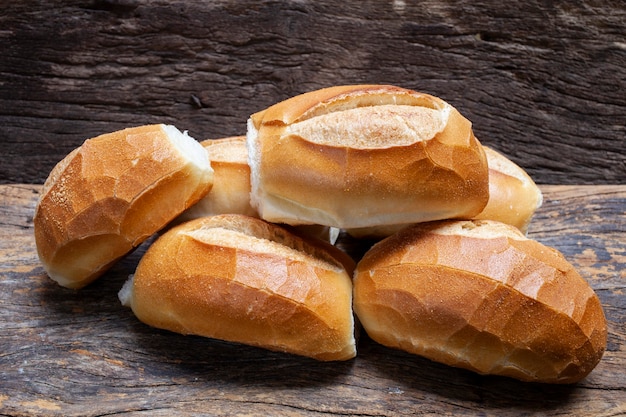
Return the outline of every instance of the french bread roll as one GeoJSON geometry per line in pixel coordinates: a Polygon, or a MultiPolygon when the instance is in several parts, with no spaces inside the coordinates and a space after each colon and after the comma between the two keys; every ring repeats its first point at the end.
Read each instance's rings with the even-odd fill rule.
{"type": "Polygon", "coordinates": [[[435,361],[484,374],[495,374],[527,381],[550,383],[573,383],[582,379],[597,365],[605,350],[607,334],[606,320],[599,299],[591,288],[558,251],[526,237],[515,227],[494,221],[475,220],[471,221],[446,221],[415,225],[377,243],[364,256],[357,266],[354,281],[354,310],[364,329],[372,339],[384,345],[420,355],[435,361]]]}
{"type": "Polygon", "coordinates": [[[446,218],[473,217],[482,211],[488,200],[488,169],[485,155],[471,128],[471,123],[449,104],[436,97],[397,87],[382,85],[333,86],[293,97],[252,115],[248,121],[247,142],[252,183],[251,198],[261,217],[271,222],[293,224],[317,224],[341,228],[353,228],[412,223],[446,218]]]}
{"type": "Polygon", "coordinates": [[[484,150],[487,157],[489,168],[489,200],[483,211],[473,218],[475,219],[492,220],[499,221],[514,226],[526,234],[533,215],[542,204],[544,198],[539,188],[525,170],[503,155],[491,148],[485,146],[484,150]]]}
{"type": "Polygon", "coordinates": [[[355,262],[330,245],[320,240],[307,241],[274,224],[243,215],[220,215],[192,220],[172,228],[157,239],[146,251],[133,275],[118,294],[123,304],[130,307],[139,320],[151,326],[184,334],[191,334],[250,345],[309,357],[323,361],[347,360],[356,356],[351,278],[355,262]]]}
{"type": "MultiPolygon", "coordinates": [[[[489,197],[486,207],[473,219],[499,221],[516,227],[524,233],[527,233],[530,222],[537,209],[542,205],[543,199],[541,191],[529,175],[519,166],[502,154],[487,146],[483,146],[488,161],[489,183],[489,197]]],[[[349,229],[345,231],[355,238],[382,238],[390,236],[408,225],[402,224],[349,229]]]]}
{"type": "Polygon", "coordinates": [[[48,275],[62,286],[70,288],[81,288],[96,279],[118,260],[133,249],[206,194],[212,186],[213,174],[205,149],[194,139],[170,125],[149,125],[125,129],[88,139],[55,166],[44,184],[34,215],[34,231],[38,255],[48,275]]]}
{"type": "Polygon", "coordinates": [[[246,148],[245,135],[225,138],[204,140],[200,142],[207,151],[211,166],[214,171],[213,186],[210,192],[197,203],[184,212],[176,221],[177,223],[201,217],[222,214],[242,214],[258,218],[258,214],[250,203],[250,170],[247,159],[248,154],[246,148]]]}

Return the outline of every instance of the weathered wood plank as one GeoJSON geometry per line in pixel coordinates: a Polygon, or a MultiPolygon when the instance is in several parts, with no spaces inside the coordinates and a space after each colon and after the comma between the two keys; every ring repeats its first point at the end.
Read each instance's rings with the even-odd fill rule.
{"type": "MultiPolygon", "coordinates": [[[[77,416],[123,415],[127,416],[254,415],[316,416],[329,415],[399,416],[416,414],[445,416],[472,415],[525,416],[583,415],[610,416],[626,414],[626,299],[624,292],[626,253],[626,186],[543,186],[545,202],[531,225],[530,236],[561,250],[597,291],[609,320],[609,344],[602,362],[584,381],[573,386],[554,386],[522,383],[504,378],[478,376],[383,347],[362,336],[357,359],[344,363],[325,363],[197,337],[183,336],[150,328],[137,321],[117,300],[117,292],[146,247],[141,247],[94,284],[80,291],[63,289],[47,278],[38,261],[32,234],[32,218],[40,185],[1,185],[0,190],[0,402],[0,415],[77,416]]],[[[343,247],[356,249],[357,244],[344,238],[343,247]]]]}
{"type": "Polygon", "coordinates": [[[172,123],[201,139],[244,133],[248,115],[292,95],[330,85],[356,83],[390,83],[435,94],[452,103],[473,122],[477,136],[524,166],[539,184],[621,184],[626,176],[626,25],[626,4],[622,1],[570,0],[509,2],[492,0],[428,1],[285,1],[173,1],[115,0],[70,1],[48,0],[42,1],[5,2],[0,19],[0,140],[3,158],[0,173],[0,183],[42,183],[54,164],[88,137],[134,125],[159,122],[172,123]]]}

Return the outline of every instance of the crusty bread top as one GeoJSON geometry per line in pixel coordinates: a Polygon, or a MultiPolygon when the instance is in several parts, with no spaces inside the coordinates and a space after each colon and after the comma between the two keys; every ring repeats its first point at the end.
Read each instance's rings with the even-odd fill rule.
{"type": "Polygon", "coordinates": [[[189,163],[201,169],[207,169],[207,154],[195,141],[190,141],[180,136],[188,137],[186,132],[182,133],[172,126],[166,125],[146,125],[105,134],[85,141],[80,147],[75,149],[54,167],[44,185],[40,198],[40,204],[47,200],[59,207],[66,207],[66,213],[73,217],[73,213],[78,213],[100,197],[104,198],[113,197],[130,203],[139,197],[142,192],[150,191],[145,188],[169,171],[173,173],[183,163],[189,163]],[[151,169],[155,163],[160,165],[160,170],[151,169]]]}
{"type": "Polygon", "coordinates": [[[377,149],[395,146],[405,146],[422,141],[429,140],[444,129],[448,121],[449,107],[445,107],[440,110],[435,110],[430,108],[404,105],[380,105],[378,106],[360,107],[330,113],[289,125],[285,133],[301,136],[314,143],[330,146],[344,146],[356,149],[377,149]],[[370,120],[364,124],[363,120],[370,120]]]}
{"type": "Polygon", "coordinates": [[[217,245],[230,248],[247,250],[258,253],[275,254],[285,258],[308,263],[317,267],[337,272],[346,268],[350,274],[356,265],[342,263],[345,257],[334,257],[336,249],[328,244],[315,241],[308,241],[278,226],[244,216],[228,214],[205,217],[193,227],[188,224],[184,233],[195,240],[208,244],[217,245]]]}
{"type": "Polygon", "coordinates": [[[445,101],[430,95],[389,85],[357,85],[332,87],[303,94],[276,104],[263,111],[254,114],[248,119],[247,142],[252,187],[251,203],[265,220],[290,224],[318,224],[341,228],[352,228],[409,223],[447,218],[472,217],[483,209],[488,199],[488,167],[484,152],[473,134],[470,122],[445,101]]]}
{"type": "MultiPolygon", "coordinates": [[[[403,263],[427,262],[454,269],[463,270],[491,278],[509,286],[530,298],[551,306],[554,310],[567,315],[583,326],[598,323],[585,323],[588,299],[597,297],[592,289],[560,252],[527,237],[515,227],[499,222],[487,220],[468,220],[466,221],[444,221],[420,224],[409,227],[378,243],[379,248],[367,254],[359,264],[359,270],[383,267],[403,263]]],[[[595,328],[591,326],[585,330],[590,332],[595,328]]]]}
{"type": "Polygon", "coordinates": [[[600,301],[592,289],[559,252],[525,237],[517,228],[497,222],[476,220],[472,221],[444,221],[411,226],[373,246],[358,264],[354,280],[354,309],[370,336],[381,343],[422,355],[437,361],[483,373],[503,375],[529,381],[557,383],[573,383],[585,377],[599,362],[606,347],[607,326],[600,301]]]}
{"type": "Polygon", "coordinates": [[[443,101],[433,96],[390,85],[351,85],[349,86],[337,86],[320,89],[299,95],[295,101],[293,97],[270,107],[251,116],[254,126],[258,129],[262,120],[270,120],[278,124],[286,125],[329,114],[357,108],[387,105],[402,105],[424,107],[439,111],[447,106],[443,101]]]}
{"type": "Polygon", "coordinates": [[[422,225],[422,230],[427,230],[431,233],[442,235],[465,237],[479,239],[494,239],[503,237],[516,240],[529,240],[519,230],[501,222],[487,220],[485,221],[449,221],[422,225]]]}

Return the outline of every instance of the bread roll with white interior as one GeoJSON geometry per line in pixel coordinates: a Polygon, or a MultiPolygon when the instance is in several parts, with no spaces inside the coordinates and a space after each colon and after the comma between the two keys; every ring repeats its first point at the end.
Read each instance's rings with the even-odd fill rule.
{"type": "MultiPolygon", "coordinates": [[[[207,150],[214,173],[213,186],[210,192],[202,199],[179,216],[171,225],[202,217],[223,214],[240,214],[259,218],[257,210],[250,205],[250,169],[248,163],[248,157],[245,135],[216,139],[211,139],[200,142],[207,150]]],[[[334,243],[338,236],[339,231],[320,225],[303,225],[295,227],[298,234],[322,239],[334,243]]]]}
{"type": "Polygon", "coordinates": [[[409,227],[373,246],[357,265],[354,282],[354,309],[363,327],[371,338],[384,345],[420,355],[435,361],[485,374],[495,374],[527,381],[550,383],[573,383],[585,377],[600,361],[607,343],[607,324],[600,302],[593,290],[558,251],[526,237],[516,228],[499,222],[476,220],[432,222],[409,227]]]}
{"type": "Polygon", "coordinates": [[[177,223],[201,217],[222,214],[242,214],[258,218],[258,214],[250,203],[250,170],[247,159],[245,135],[225,138],[204,140],[200,142],[207,151],[210,162],[214,172],[213,186],[210,192],[196,204],[184,212],[176,221],[177,223]]]}
{"type": "Polygon", "coordinates": [[[139,264],[133,277],[124,285],[119,295],[123,304],[132,308],[137,318],[148,325],[184,334],[192,334],[265,348],[310,357],[323,361],[346,360],[356,356],[351,278],[354,262],[335,248],[320,240],[310,242],[294,235],[279,226],[255,218],[239,215],[222,215],[196,219],[174,227],[159,237],[148,249],[139,264]]]}
{"type": "MultiPolygon", "coordinates": [[[[542,204],[543,200],[542,192],[529,175],[522,168],[500,153],[488,147],[483,146],[487,158],[489,170],[489,199],[485,208],[473,219],[494,220],[509,224],[514,226],[526,233],[533,215],[542,204]]],[[[391,225],[374,227],[349,229],[345,231],[355,238],[382,238],[392,235],[408,225],[391,225]]]]}
{"type": "Polygon", "coordinates": [[[351,228],[410,223],[453,217],[471,217],[481,212],[488,201],[488,169],[485,155],[471,128],[471,123],[449,104],[433,96],[393,86],[379,85],[356,85],[332,87],[303,94],[281,102],[251,116],[248,122],[247,141],[252,182],[251,198],[261,217],[269,221],[290,224],[318,224],[341,228],[351,228]]]}
{"type": "Polygon", "coordinates": [[[489,201],[481,213],[473,218],[477,219],[492,220],[503,222],[512,225],[526,233],[532,217],[538,208],[542,205],[543,197],[539,188],[525,170],[500,153],[489,147],[484,147],[489,166],[489,201]]]}
{"type": "Polygon", "coordinates": [[[35,211],[34,230],[38,255],[48,275],[62,286],[73,288],[81,288],[96,279],[118,260],[206,194],[212,186],[213,174],[205,149],[194,139],[173,126],[160,124],[135,127],[101,135],[87,140],[56,165],[45,182],[35,211]]]}

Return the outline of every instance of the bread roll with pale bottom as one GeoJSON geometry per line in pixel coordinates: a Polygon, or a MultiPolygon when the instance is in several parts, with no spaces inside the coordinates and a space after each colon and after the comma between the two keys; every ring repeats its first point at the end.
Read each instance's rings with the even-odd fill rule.
{"type": "Polygon", "coordinates": [[[62,286],[73,288],[83,287],[97,278],[118,260],[209,192],[213,179],[213,172],[204,149],[197,141],[173,126],[165,125],[149,125],[126,129],[89,139],[58,163],[51,172],[44,185],[34,214],[34,231],[38,255],[48,275],[62,286]]]}
{"type": "Polygon", "coordinates": [[[494,221],[447,221],[412,226],[374,245],[357,265],[354,282],[354,310],[370,338],[384,345],[420,355],[435,361],[485,374],[501,375],[528,381],[551,383],[571,383],[581,380],[599,363],[606,346],[607,330],[605,317],[599,299],[591,288],[558,251],[526,238],[517,228],[494,221]]]}
{"type": "Polygon", "coordinates": [[[271,222],[291,224],[317,224],[339,228],[352,228],[411,223],[457,217],[471,218],[483,209],[488,199],[488,168],[484,151],[472,132],[471,123],[449,104],[434,96],[388,85],[358,85],[330,87],[293,97],[252,115],[248,122],[247,141],[251,178],[251,203],[259,212],[260,217],[271,222]]]}
{"type": "Polygon", "coordinates": [[[123,304],[130,307],[139,320],[152,326],[184,334],[192,334],[306,356],[324,361],[347,360],[356,355],[352,306],[352,289],[350,276],[355,263],[337,249],[322,241],[309,242],[290,233],[278,226],[258,219],[240,215],[221,215],[192,220],[170,229],[153,243],[142,258],[133,277],[126,282],[119,295],[123,304]]]}

